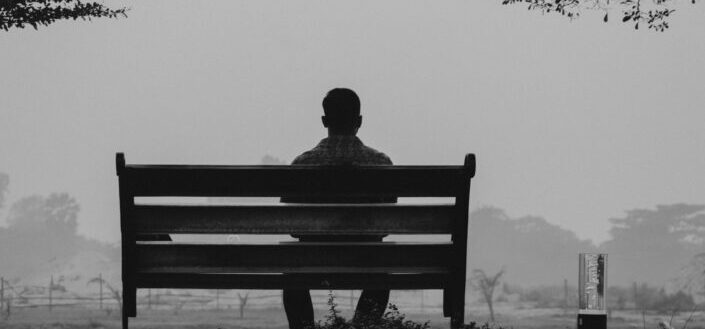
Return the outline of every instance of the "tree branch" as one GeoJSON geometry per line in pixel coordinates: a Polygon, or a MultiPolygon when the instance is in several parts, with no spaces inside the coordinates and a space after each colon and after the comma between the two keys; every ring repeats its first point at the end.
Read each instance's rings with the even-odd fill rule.
{"type": "Polygon", "coordinates": [[[91,1],[86,2],[79,0],[0,0],[0,29],[7,31],[12,28],[23,28],[27,26],[31,26],[36,30],[40,25],[47,26],[59,20],[74,19],[90,20],[93,18],[116,18],[120,16],[127,17],[126,13],[129,9],[124,7],[122,8],[113,9],[97,2],[91,1]]]}

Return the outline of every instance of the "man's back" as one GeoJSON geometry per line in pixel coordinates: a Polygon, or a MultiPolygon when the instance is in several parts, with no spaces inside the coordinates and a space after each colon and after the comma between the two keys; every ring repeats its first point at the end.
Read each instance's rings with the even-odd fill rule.
{"type": "MultiPolygon", "coordinates": [[[[303,153],[293,160],[292,165],[319,165],[342,166],[373,165],[393,165],[391,159],[385,154],[363,144],[357,136],[330,136],[322,140],[312,149],[303,153]]],[[[385,198],[378,198],[362,197],[351,199],[352,198],[326,197],[317,197],[315,198],[282,198],[281,202],[294,203],[396,203],[397,197],[385,198]]],[[[340,235],[336,236],[305,236],[293,235],[294,237],[299,238],[303,241],[379,241],[383,236],[340,235]]]]}

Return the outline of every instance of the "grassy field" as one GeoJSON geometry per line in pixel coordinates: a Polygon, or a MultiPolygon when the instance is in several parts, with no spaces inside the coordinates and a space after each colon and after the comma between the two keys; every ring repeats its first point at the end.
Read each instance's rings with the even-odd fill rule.
{"type": "MultiPolygon", "coordinates": [[[[216,310],[212,309],[178,309],[138,310],[138,317],[130,319],[130,328],[230,329],[243,328],[287,328],[285,314],[279,305],[266,308],[255,308],[246,310],[244,318],[240,318],[238,308],[216,310]]],[[[117,312],[112,310],[111,314],[103,310],[82,307],[77,308],[62,307],[50,311],[45,308],[27,308],[14,310],[9,319],[0,320],[0,329],[47,329],[51,328],[76,329],[120,328],[121,324],[117,312]]],[[[534,309],[499,303],[496,308],[498,323],[505,328],[557,329],[576,328],[575,313],[565,313],[560,309],[534,309]]],[[[632,329],[644,327],[641,314],[636,312],[614,311],[607,325],[612,329],[632,329]]],[[[417,310],[401,310],[409,319],[421,322],[430,321],[431,328],[449,328],[448,319],[441,317],[441,310],[430,308],[421,312],[417,310]]],[[[467,321],[487,322],[489,316],[483,304],[471,304],[468,310],[467,321]]],[[[670,321],[670,315],[648,313],[645,318],[647,328],[656,328],[659,321],[670,321]]],[[[691,329],[705,329],[705,314],[700,311],[695,313],[687,327],[691,329]]],[[[682,329],[690,312],[683,312],[674,316],[672,320],[673,328],[682,329]]],[[[316,319],[323,319],[327,311],[323,308],[316,308],[316,319]]],[[[342,316],[349,317],[352,310],[341,307],[342,316]]]]}

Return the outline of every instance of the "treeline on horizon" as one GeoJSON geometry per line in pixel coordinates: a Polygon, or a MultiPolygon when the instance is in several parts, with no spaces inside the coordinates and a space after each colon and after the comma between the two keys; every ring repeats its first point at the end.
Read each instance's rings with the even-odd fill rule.
{"type": "MultiPolygon", "coordinates": [[[[502,282],[524,286],[563,286],[566,279],[572,286],[577,286],[578,252],[602,252],[608,254],[608,285],[630,287],[634,284],[646,284],[658,287],[669,286],[671,290],[702,291],[705,287],[705,205],[672,204],[657,206],[653,209],[629,209],[624,217],[611,219],[610,239],[598,245],[578,238],[575,233],[548,222],[544,218],[533,216],[513,218],[500,208],[484,206],[470,213],[468,270],[480,269],[490,272],[506,269],[502,282]]],[[[66,193],[54,193],[47,196],[33,195],[22,197],[10,205],[5,204],[9,181],[7,174],[0,173],[0,217],[5,219],[6,227],[0,227],[0,275],[8,279],[33,277],[62,268],[63,264],[81,264],[74,259],[86,252],[98,253],[107,262],[113,264],[115,277],[119,278],[120,246],[92,240],[77,233],[77,223],[80,207],[76,199],[66,193]]]]}

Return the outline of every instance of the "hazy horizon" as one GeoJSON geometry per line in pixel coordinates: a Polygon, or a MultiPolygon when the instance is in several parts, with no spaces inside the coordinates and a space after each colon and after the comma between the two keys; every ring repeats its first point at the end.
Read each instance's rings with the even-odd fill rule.
{"type": "Polygon", "coordinates": [[[705,110],[705,5],[680,4],[665,34],[634,29],[626,24],[602,22],[602,14],[587,12],[577,21],[528,11],[522,6],[510,7],[488,1],[453,1],[438,6],[425,1],[347,2],[124,1],[131,9],[128,19],[60,22],[50,27],[0,32],[0,171],[10,175],[9,196],[0,218],[0,226],[12,201],[28,195],[67,191],[80,202],[79,233],[104,241],[119,242],[118,196],[114,164],[114,152],[125,152],[128,163],[256,164],[266,154],[288,161],[316,144],[326,134],[320,122],[322,96],[333,87],[350,87],[359,93],[362,103],[363,126],[359,135],[365,143],[388,154],[396,164],[461,164],[465,153],[477,153],[478,169],[471,190],[471,210],[487,204],[500,207],[513,217],[536,215],[597,243],[608,239],[609,218],[622,217],[626,210],[673,203],[705,204],[705,110]]]}

